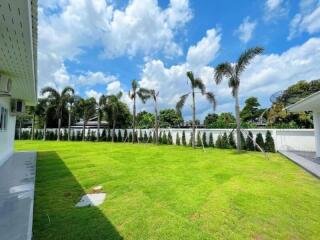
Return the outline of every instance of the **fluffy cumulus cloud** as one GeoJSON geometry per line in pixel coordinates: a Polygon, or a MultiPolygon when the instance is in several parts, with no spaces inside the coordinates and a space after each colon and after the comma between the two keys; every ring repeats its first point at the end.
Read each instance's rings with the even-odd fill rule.
{"type": "Polygon", "coordinates": [[[316,0],[301,0],[300,5],[300,12],[295,15],[290,24],[290,30],[288,38],[289,41],[298,35],[303,32],[308,32],[306,33],[312,34],[320,32],[320,2],[316,0]]]}
{"type": "Polygon", "coordinates": [[[264,8],[265,8],[264,20],[267,21],[275,21],[282,17],[287,16],[288,12],[288,2],[285,0],[266,0],[264,8]]]}
{"type": "Polygon", "coordinates": [[[86,97],[91,98],[91,97],[96,99],[97,103],[99,100],[99,99],[102,95],[103,94],[92,89],[90,90],[85,91],[85,93],[86,97]]]}
{"type": "MultiPolygon", "coordinates": [[[[188,0],[171,0],[166,8],[161,8],[156,0],[145,0],[143,4],[138,0],[129,1],[128,5],[122,9],[116,9],[112,3],[104,0],[43,0],[39,5],[39,82],[40,88],[46,85],[56,86],[61,88],[66,85],[74,84],[70,75],[68,78],[68,70],[65,66],[65,60],[76,61],[78,56],[84,52],[86,47],[98,46],[103,48],[104,57],[113,58],[125,55],[133,56],[139,53],[148,55],[153,53],[160,52],[164,53],[168,57],[182,54],[182,50],[175,41],[175,34],[192,18],[192,13],[190,9],[188,0]]],[[[98,76],[99,81],[108,82],[108,80],[101,78],[100,73],[91,73],[90,80],[97,81],[95,76],[98,76]]]]}
{"type": "Polygon", "coordinates": [[[195,67],[204,66],[210,63],[216,56],[220,47],[221,35],[217,29],[210,29],[206,31],[206,36],[199,41],[196,45],[190,47],[187,54],[187,61],[189,65],[195,67]]]}
{"type": "MultiPolygon", "coordinates": [[[[280,54],[263,55],[255,58],[241,77],[241,88],[240,92],[242,103],[247,97],[254,96],[259,96],[260,101],[268,102],[269,97],[275,92],[284,89],[290,85],[300,80],[310,80],[319,78],[320,74],[319,61],[320,63],[320,38],[311,38],[303,44],[292,48],[280,54]]],[[[146,62],[142,72],[142,76],[141,85],[147,87],[156,89],[160,91],[160,102],[161,107],[174,107],[181,94],[190,91],[190,87],[187,83],[186,72],[190,67],[187,62],[179,65],[167,66],[160,60],[151,60],[146,62]]],[[[233,100],[231,96],[231,92],[227,85],[227,81],[223,81],[222,85],[216,86],[213,81],[214,68],[209,66],[201,66],[195,70],[196,75],[203,79],[208,89],[214,92],[218,101],[217,112],[226,111],[233,111],[233,100]]],[[[204,98],[198,96],[197,110],[201,119],[209,112],[212,112],[212,109],[204,98]]],[[[184,111],[185,116],[190,116],[191,113],[190,102],[187,102],[184,111]]]]}
{"type": "Polygon", "coordinates": [[[90,71],[85,74],[80,75],[76,80],[76,83],[81,85],[90,86],[101,85],[105,85],[111,82],[117,81],[117,77],[113,75],[108,76],[101,72],[92,72],[90,71]]]}
{"type": "Polygon", "coordinates": [[[239,38],[243,43],[246,43],[250,41],[253,35],[253,31],[255,30],[257,23],[256,21],[250,21],[250,18],[248,17],[246,17],[235,32],[236,36],[237,34],[239,38]]]}

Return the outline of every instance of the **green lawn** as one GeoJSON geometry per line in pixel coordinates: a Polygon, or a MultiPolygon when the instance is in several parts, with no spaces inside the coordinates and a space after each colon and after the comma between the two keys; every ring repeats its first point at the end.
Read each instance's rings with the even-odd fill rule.
{"type": "Polygon", "coordinates": [[[261,153],[246,153],[238,155],[233,151],[213,149],[204,152],[200,149],[194,150],[188,147],[168,146],[159,146],[140,144],[82,143],[17,141],[16,150],[38,150],[35,209],[34,218],[34,239],[98,240],[103,239],[130,239],[134,240],[151,239],[265,239],[320,239],[320,181],[289,161],[277,154],[270,155],[270,160],[266,160],[261,153]],[[91,192],[93,186],[101,184],[107,194],[107,200],[99,207],[74,208],[75,204],[85,192],[91,192]]]}

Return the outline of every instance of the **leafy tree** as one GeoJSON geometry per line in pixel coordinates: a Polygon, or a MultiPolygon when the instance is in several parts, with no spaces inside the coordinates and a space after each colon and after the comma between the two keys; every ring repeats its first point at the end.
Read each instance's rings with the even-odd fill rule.
{"type": "Polygon", "coordinates": [[[240,114],[241,119],[246,122],[249,121],[253,121],[259,117],[262,112],[259,110],[260,104],[258,101],[259,100],[255,97],[250,97],[245,101],[245,105],[240,114]]]}
{"type": "Polygon", "coordinates": [[[212,105],[214,110],[216,106],[216,102],[214,94],[211,92],[207,92],[205,86],[203,82],[200,78],[195,78],[192,72],[190,70],[187,74],[188,79],[191,85],[191,92],[188,92],[188,93],[181,96],[180,99],[176,105],[176,109],[179,115],[180,114],[181,116],[181,110],[190,94],[192,97],[192,143],[192,147],[195,148],[195,132],[196,124],[195,126],[196,115],[195,96],[197,92],[195,91],[199,88],[201,95],[204,95],[212,105]]]}
{"type": "Polygon", "coordinates": [[[197,147],[202,147],[201,136],[201,134],[199,130],[197,133],[197,142],[196,143],[197,147]]]}
{"type": "Polygon", "coordinates": [[[208,147],[207,141],[206,132],[203,132],[202,137],[202,142],[204,146],[204,147],[208,147]]]}
{"type": "Polygon", "coordinates": [[[137,127],[141,129],[152,128],[154,125],[154,115],[148,112],[144,111],[138,113],[136,118],[137,122],[137,127]]]}
{"type": "MultiPolygon", "coordinates": [[[[66,105],[69,99],[74,93],[74,89],[70,87],[65,87],[60,93],[55,89],[51,87],[46,87],[41,90],[41,95],[49,94],[48,95],[48,100],[50,103],[50,105],[54,107],[56,112],[56,116],[58,117],[58,132],[60,133],[62,117],[63,115],[63,111],[66,107],[66,105]]],[[[59,142],[60,138],[60,134],[57,135],[57,139],[59,142]]]]}
{"type": "MultiPolygon", "coordinates": [[[[81,99],[77,102],[77,106],[76,106],[79,112],[81,112],[82,116],[83,124],[82,129],[83,133],[85,133],[85,131],[86,125],[90,118],[91,118],[95,115],[96,109],[96,100],[93,98],[90,98],[86,99],[81,99]]],[[[82,135],[83,139],[82,139],[84,142],[85,138],[85,134],[82,135]]]]}
{"type": "Polygon", "coordinates": [[[264,149],[267,152],[275,152],[275,147],[274,140],[270,131],[268,130],[266,133],[266,139],[264,149]]]}
{"type": "Polygon", "coordinates": [[[234,139],[233,133],[231,132],[230,131],[228,138],[229,146],[232,148],[236,148],[236,143],[234,139]]]}
{"type": "Polygon", "coordinates": [[[179,146],[181,145],[179,133],[177,131],[176,136],[176,145],[179,146]]]}
{"type": "Polygon", "coordinates": [[[210,112],[205,118],[204,121],[204,125],[206,128],[210,128],[214,127],[214,126],[218,119],[219,115],[214,113],[211,114],[210,112]]]}
{"type": "MultiPolygon", "coordinates": [[[[136,80],[132,80],[131,85],[131,90],[129,92],[129,98],[133,100],[133,121],[132,128],[133,126],[133,131],[135,134],[136,124],[136,101],[137,97],[138,97],[144,101],[139,87],[138,82],[136,80]]],[[[133,138],[133,143],[135,142],[133,138]]]]}
{"type": "Polygon", "coordinates": [[[185,133],[185,131],[183,131],[182,134],[182,145],[185,146],[187,145],[185,133]]]}
{"type": "Polygon", "coordinates": [[[242,132],[240,132],[241,142],[241,150],[246,150],[246,142],[244,136],[242,132]]]}
{"type": "Polygon", "coordinates": [[[229,148],[228,137],[226,132],[225,131],[221,138],[221,144],[222,148],[229,148]]]}
{"type": "Polygon", "coordinates": [[[246,150],[250,151],[254,151],[255,150],[255,146],[253,140],[253,135],[251,131],[250,130],[246,139],[246,150]]]}
{"type": "Polygon", "coordinates": [[[182,125],[183,123],[183,119],[180,113],[179,115],[174,109],[164,109],[162,110],[161,110],[159,115],[160,121],[160,127],[163,128],[174,127],[178,127],[182,125]]]}
{"type": "Polygon", "coordinates": [[[151,131],[149,132],[148,141],[146,142],[151,143],[153,142],[153,136],[151,131]]]}
{"type": "Polygon", "coordinates": [[[162,140],[162,144],[168,144],[168,140],[166,132],[164,132],[163,135],[162,140]]]}
{"type": "Polygon", "coordinates": [[[254,48],[250,48],[241,54],[236,63],[232,64],[228,62],[220,63],[215,69],[215,75],[214,77],[217,84],[221,83],[224,77],[229,78],[229,85],[232,89],[232,95],[235,99],[235,108],[237,128],[237,149],[239,154],[241,149],[241,145],[240,114],[239,95],[240,79],[241,74],[246,68],[254,57],[263,53],[264,49],[260,47],[256,47],[254,48]]]}
{"type": "Polygon", "coordinates": [[[173,144],[173,141],[172,136],[170,130],[168,133],[168,144],[171,145],[173,144]]]}
{"type": "Polygon", "coordinates": [[[209,147],[214,147],[213,135],[212,132],[210,132],[209,137],[209,147]]]}
{"type": "MultiPolygon", "coordinates": [[[[260,133],[259,132],[256,136],[256,144],[259,145],[263,150],[265,147],[265,146],[262,134],[260,133]]],[[[256,147],[255,151],[256,149],[256,151],[260,151],[258,147],[256,147]]]]}

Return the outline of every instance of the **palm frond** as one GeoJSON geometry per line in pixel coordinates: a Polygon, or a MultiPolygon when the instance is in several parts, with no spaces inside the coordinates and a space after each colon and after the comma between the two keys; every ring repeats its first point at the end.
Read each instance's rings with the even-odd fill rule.
{"type": "Polygon", "coordinates": [[[216,98],[215,100],[215,95],[211,92],[207,92],[204,94],[208,100],[212,105],[213,106],[213,110],[215,110],[217,105],[216,98]]]}
{"type": "Polygon", "coordinates": [[[176,109],[177,113],[181,114],[181,110],[185,103],[187,98],[188,97],[190,93],[188,93],[183,95],[182,95],[176,105],[176,109]]]}
{"type": "Polygon", "coordinates": [[[120,91],[116,94],[117,99],[121,99],[123,95],[123,93],[124,92],[120,91]]]}
{"type": "Polygon", "coordinates": [[[195,79],[194,83],[194,87],[200,89],[202,95],[205,94],[206,90],[206,88],[203,82],[200,78],[196,78],[198,79],[195,79]]]}
{"type": "Polygon", "coordinates": [[[137,93],[137,94],[143,103],[145,103],[147,99],[148,100],[152,95],[152,90],[144,88],[140,88],[138,92],[137,93]]]}
{"type": "Polygon", "coordinates": [[[58,99],[59,97],[60,99],[60,95],[59,92],[55,89],[51,87],[43,87],[45,88],[41,89],[40,93],[42,94],[40,95],[43,95],[47,93],[48,93],[50,97],[53,97],[58,99]]]}
{"type": "Polygon", "coordinates": [[[61,95],[62,96],[69,94],[72,95],[70,94],[74,94],[74,89],[72,87],[68,86],[69,87],[66,87],[62,90],[61,95]]]}
{"type": "Polygon", "coordinates": [[[216,83],[216,84],[220,84],[224,76],[228,78],[232,77],[233,73],[233,68],[231,64],[227,62],[226,62],[219,64],[215,69],[214,79],[216,83]]]}
{"type": "Polygon", "coordinates": [[[194,84],[195,80],[194,75],[192,71],[188,71],[186,74],[190,81],[192,86],[194,87],[194,84]]]}
{"type": "Polygon", "coordinates": [[[235,69],[236,67],[236,75],[240,75],[245,69],[246,67],[254,57],[263,53],[264,49],[265,48],[259,47],[253,47],[255,48],[250,48],[243,52],[240,56],[238,60],[235,69]]]}
{"type": "Polygon", "coordinates": [[[240,82],[238,78],[234,76],[233,78],[232,76],[229,80],[228,85],[231,89],[232,87],[232,96],[235,97],[235,93],[238,88],[239,88],[240,82]]]}
{"type": "Polygon", "coordinates": [[[138,87],[138,82],[136,80],[132,80],[131,82],[131,86],[134,92],[135,92],[138,87]]]}

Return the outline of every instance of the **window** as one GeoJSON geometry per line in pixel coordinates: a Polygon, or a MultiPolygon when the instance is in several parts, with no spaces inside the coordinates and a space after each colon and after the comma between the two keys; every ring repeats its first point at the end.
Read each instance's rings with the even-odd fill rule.
{"type": "Polygon", "coordinates": [[[2,131],[7,130],[7,126],[8,114],[8,110],[5,108],[0,106],[0,131],[2,131]]]}

